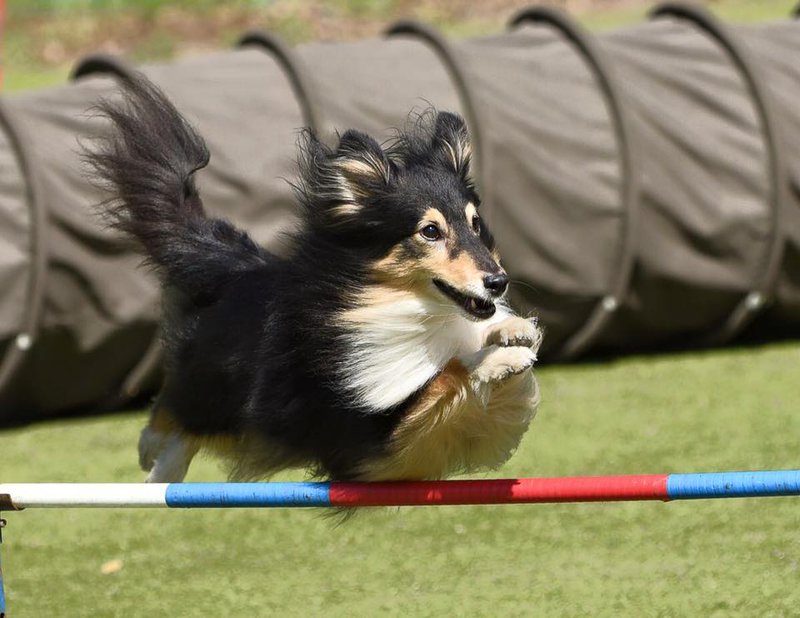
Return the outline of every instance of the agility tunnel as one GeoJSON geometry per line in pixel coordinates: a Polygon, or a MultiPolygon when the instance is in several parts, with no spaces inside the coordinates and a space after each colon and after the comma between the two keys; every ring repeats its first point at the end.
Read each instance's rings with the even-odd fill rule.
{"type": "MultiPolygon", "coordinates": [[[[404,21],[388,28],[383,38],[345,43],[317,43],[290,48],[268,33],[246,33],[235,50],[139,68],[167,92],[208,141],[213,161],[197,178],[209,210],[242,226],[267,247],[278,246],[280,230],[292,225],[294,206],[290,186],[298,127],[310,126],[328,140],[337,129],[358,128],[385,139],[406,122],[410,110],[459,110],[470,126],[483,208],[512,279],[512,301],[523,312],[536,312],[546,329],[543,359],[568,360],[590,353],[723,344],[750,336],[795,336],[800,327],[800,115],[800,25],[795,19],[749,27],[725,25],[703,10],[676,3],[655,7],[648,22],[617,32],[591,35],[564,14],[535,6],[512,17],[506,31],[474,39],[448,41],[426,25],[404,21]]],[[[0,422],[78,410],[115,408],[155,392],[160,378],[157,286],[134,249],[106,229],[94,206],[103,198],[82,167],[79,147],[108,129],[90,110],[100,97],[115,97],[120,78],[134,69],[122,59],[97,55],[77,64],[71,83],[55,89],[22,93],[0,99],[0,390],[0,422]]]]}

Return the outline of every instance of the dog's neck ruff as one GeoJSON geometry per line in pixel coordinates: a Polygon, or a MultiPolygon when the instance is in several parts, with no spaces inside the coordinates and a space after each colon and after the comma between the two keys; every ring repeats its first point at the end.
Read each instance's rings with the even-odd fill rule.
{"type": "Polygon", "coordinates": [[[475,353],[482,347],[486,328],[511,314],[502,304],[491,319],[478,322],[467,319],[459,309],[446,301],[418,296],[409,292],[381,289],[367,292],[357,307],[342,314],[346,333],[345,356],[340,365],[346,388],[359,404],[375,412],[382,412],[402,403],[436,376],[452,358],[475,353]]]}

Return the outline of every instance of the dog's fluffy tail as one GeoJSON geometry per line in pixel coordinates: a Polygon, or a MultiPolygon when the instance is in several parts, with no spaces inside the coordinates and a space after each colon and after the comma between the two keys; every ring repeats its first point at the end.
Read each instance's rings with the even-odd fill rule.
{"type": "Polygon", "coordinates": [[[136,75],[124,81],[122,102],[103,101],[99,106],[100,112],[112,121],[114,131],[86,156],[100,183],[114,194],[107,203],[112,225],[141,242],[147,258],[160,274],[164,283],[199,301],[214,295],[223,284],[238,272],[255,268],[264,263],[267,254],[246,235],[227,221],[206,217],[193,174],[207,165],[210,157],[205,143],[160,90],[143,76],[136,75]]]}

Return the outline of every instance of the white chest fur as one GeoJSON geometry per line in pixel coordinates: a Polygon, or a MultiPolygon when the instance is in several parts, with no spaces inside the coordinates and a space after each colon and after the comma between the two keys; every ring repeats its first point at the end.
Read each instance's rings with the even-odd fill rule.
{"type": "Polygon", "coordinates": [[[385,410],[402,402],[436,376],[452,358],[477,352],[483,345],[485,329],[512,314],[499,304],[493,318],[479,322],[468,320],[456,307],[434,300],[404,295],[383,295],[364,305],[345,314],[348,333],[345,338],[344,353],[340,367],[345,382],[356,400],[377,412],[385,410]]]}

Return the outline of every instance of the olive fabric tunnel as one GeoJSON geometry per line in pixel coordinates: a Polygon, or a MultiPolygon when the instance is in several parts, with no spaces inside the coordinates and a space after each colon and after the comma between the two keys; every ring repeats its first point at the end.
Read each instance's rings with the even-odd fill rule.
{"type": "MultiPolygon", "coordinates": [[[[559,11],[531,7],[510,20],[506,31],[474,39],[448,40],[426,25],[405,21],[388,28],[384,37],[354,42],[307,44],[291,49],[270,33],[245,33],[234,50],[138,68],[165,91],[207,140],[213,158],[197,178],[208,210],[247,229],[260,244],[281,251],[281,231],[293,226],[295,207],[291,186],[298,129],[311,126],[325,141],[352,127],[384,139],[428,107],[461,112],[469,125],[474,147],[474,167],[483,207],[512,280],[510,296],[520,312],[538,315],[546,330],[543,359],[567,360],[591,353],[721,344],[753,336],[787,337],[800,333],[800,62],[800,23],[792,20],[753,26],[727,26],[700,9],[672,3],[655,8],[647,22],[618,32],[591,34],[559,11]]],[[[134,69],[121,59],[96,54],[78,63],[68,86],[2,97],[0,110],[0,423],[90,409],[113,409],[155,393],[160,379],[157,284],[132,245],[107,229],[97,205],[105,197],[82,164],[81,149],[108,128],[92,110],[99,99],[118,96],[119,80],[134,69]]]]}

